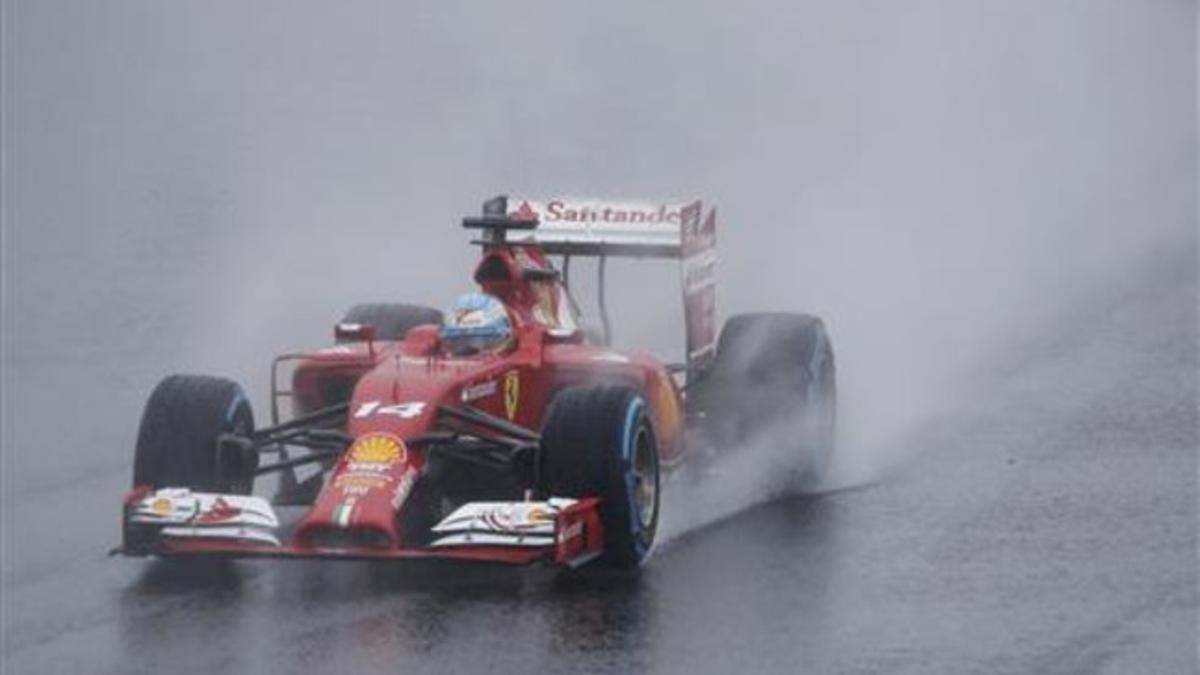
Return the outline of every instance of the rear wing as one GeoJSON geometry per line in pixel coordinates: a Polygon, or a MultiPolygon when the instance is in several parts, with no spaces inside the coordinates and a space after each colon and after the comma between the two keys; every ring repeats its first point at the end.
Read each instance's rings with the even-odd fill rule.
{"type": "Polygon", "coordinates": [[[707,369],[715,353],[715,322],[716,208],[711,206],[706,213],[702,201],[661,203],[568,198],[535,199],[502,195],[483,203],[483,218],[464,218],[464,226],[483,229],[485,245],[537,245],[547,254],[563,255],[565,264],[573,256],[600,257],[602,277],[604,260],[609,257],[662,258],[680,260],[686,331],[687,370],[690,378],[707,369]]]}

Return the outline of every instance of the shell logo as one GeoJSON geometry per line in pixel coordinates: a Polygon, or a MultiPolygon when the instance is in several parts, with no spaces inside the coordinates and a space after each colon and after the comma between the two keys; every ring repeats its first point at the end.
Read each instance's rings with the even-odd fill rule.
{"type": "Polygon", "coordinates": [[[164,497],[159,497],[152,502],[151,509],[155,514],[162,516],[168,515],[172,512],[173,506],[172,502],[168,499],[164,497]]]}
{"type": "Polygon", "coordinates": [[[357,439],[352,446],[350,452],[350,460],[358,462],[390,464],[400,461],[405,457],[406,451],[404,444],[399,438],[389,434],[368,434],[357,439]]]}

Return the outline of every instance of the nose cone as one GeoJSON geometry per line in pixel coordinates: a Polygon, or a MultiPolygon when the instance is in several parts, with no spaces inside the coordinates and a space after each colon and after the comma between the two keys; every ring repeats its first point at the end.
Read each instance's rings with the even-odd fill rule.
{"type": "Polygon", "coordinates": [[[296,545],[317,548],[394,548],[401,544],[397,526],[397,514],[410,493],[419,471],[421,457],[409,450],[399,436],[386,432],[369,432],[358,437],[334,468],[328,482],[297,530],[296,545]]]}

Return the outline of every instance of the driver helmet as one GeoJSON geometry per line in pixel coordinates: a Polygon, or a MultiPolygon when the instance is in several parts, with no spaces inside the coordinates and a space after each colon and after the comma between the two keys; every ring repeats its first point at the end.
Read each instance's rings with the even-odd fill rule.
{"type": "Polygon", "coordinates": [[[444,320],[439,332],[441,342],[448,353],[455,355],[466,355],[501,351],[512,345],[512,326],[507,310],[501,301],[490,295],[476,292],[459,296],[444,315],[444,320]]]}

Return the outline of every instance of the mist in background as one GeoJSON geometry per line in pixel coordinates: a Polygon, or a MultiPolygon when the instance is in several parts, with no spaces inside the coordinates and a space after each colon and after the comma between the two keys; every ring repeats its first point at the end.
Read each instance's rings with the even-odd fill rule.
{"type": "MultiPolygon", "coordinates": [[[[475,254],[457,220],[496,192],[706,200],[719,206],[719,313],[785,309],[825,317],[838,356],[843,438],[836,468],[841,485],[867,480],[919,449],[903,439],[921,421],[986,395],[1005,374],[1008,359],[1067,313],[1168,259],[1191,270],[1181,278],[1196,287],[1196,4],[1183,1],[812,1],[784,3],[429,4],[274,2],[41,2],[4,2],[3,500],[128,470],[141,406],[156,381],[172,371],[231,375],[248,387],[264,420],[269,359],[278,352],[326,344],[341,313],[355,302],[393,300],[442,305],[469,286],[475,254]]],[[[623,262],[609,268],[617,346],[681,357],[682,327],[677,270],[669,263],[623,262]]],[[[577,293],[591,299],[582,264],[577,293]]]]}

